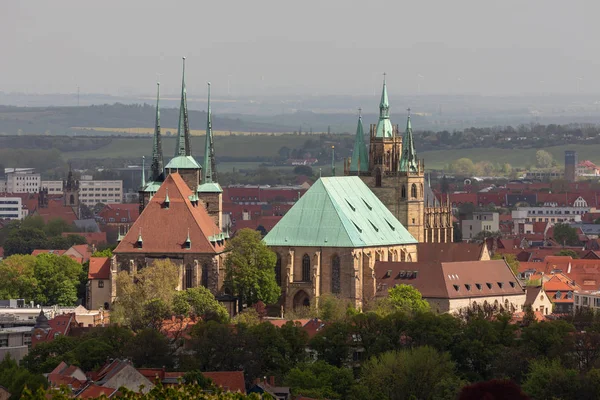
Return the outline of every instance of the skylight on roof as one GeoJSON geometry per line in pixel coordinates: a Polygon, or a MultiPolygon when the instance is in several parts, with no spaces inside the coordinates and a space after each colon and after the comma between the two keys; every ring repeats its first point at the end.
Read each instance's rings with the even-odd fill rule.
{"type": "Polygon", "coordinates": [[[356,209],[346,198],[345,200],[346,202],[352,210],[352,211],[356,211],[356,209]]]}
{"type": "Polygon", "coordinates": [[[369,220],[369,222],[373,228],[374,228],[376,232],[379,232],[379,229],[372,223],[373,222],[369,220]]]}
{"type": "Polygon", "coordinates": [[[362,198],[361,198],[366,207],[370,210],[372,210],[372,207],[362,198]]]}

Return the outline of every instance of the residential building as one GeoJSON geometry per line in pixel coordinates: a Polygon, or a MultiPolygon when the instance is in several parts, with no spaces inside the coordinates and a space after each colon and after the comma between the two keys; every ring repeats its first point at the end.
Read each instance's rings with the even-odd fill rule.
{"type": "Polygon", "coordinates": [[[82,203],[89,207],[92,207],[99,203],[107,204],[122,203],[123,195],[123,180],[79,180],[79,198],[82,203]]]}
{"type": "Polygon", "coordinates": [[[545,222],[555,223],[564,222],[581,222],[582,216],[590,211],[590,207],[566,207],[544,206],[538,207],[517,207],[517,209],[512,211],[512,215],[514,226],[517,226],[522,223],[545,222]]]}
{"type": "Polygon", "coordinates": [[[57,180],[59,181],[53,180],[55,181],[46,180],[48,181],[41,181],[41,188],[47,190],[48,194],[53,195],[57,194],[55,195],[63,194],[63,181],[57,180]]]}
{"type": "Polygon", "coordinates": [[[86,302],[87,307],[91,309],[100,309],[109,310],[112,298],[112,281],[110,276],[111,268],[111,261],[109,257],[91,257],[90,259],[86,292],[87,297],[86,302]]]}
{"type": "Polygon", "coordinates": [[[84,388],[78,397],[92,397],[84,394],[89,391],[96,391],[98,387],[105,388],[102,390],[112,390],[111,394],[122,387],[126,388],[135,392],[147,393],[154,387],[153,383],[137,370],[133,366],[131,361],[116,359],[107,361],[99,370],[90,373],[89,376],[91,382],[89,387],[84,388]]]}
{"type": "Polygon", "coordinates": [[[4,219],[15,220],[19,220],[25,218],[28,214],[28,210],[23,207],[23,203],[21,197],[6,195],[7,196],[2,195],[0,198],[0,220],[4,219]]]}
{"type": "MultiPolygon", "coordinates": [[[[212,372],[202,372],[203,376],[212,380],[213,383],[224,391],[227,392],[246,394],[244,375],[244,371],[216,371],[212,372]]],[[[138,371],[154,384],[158,380],[164,386],[175,386],[180,384],[184,381],[182,379],[187,372],[167,372],[164,367],[162,368],[138,368],[138,371]]]]}
{"type": "Polygon", "coordinates": [[[315,182],[265,237],[264,242],[277,254],[276,278],[282,292],[282,303],[287,311],[314,305],[321,294],[333,293],[349,301],[358,309],[375,295],[374,265],[377,260],[417,261],[416,240],[358,176],[324,177],[315,182]]]}
{"type": "Polygon", "coordinates": [[[541,313],[541,315],[548,315],[552,313],[553,309],[553,304],[544,290],[543,286],[538,286],[534,287],[526,287],[526,299],[524,305],[526,307],[531,307],[532,311],[541,313]]]}
{"type": "Polygon", "coordinates": [[[448,312],[453,313],[468,307],[488,305],[500,307],[510,311],[520,311],[525,303],[526,297],[525,291],[512,271],[504,260],[490,260],[486,261],[442,262],[437,261],[412,263],[381,261],[375,263],[375,275],[378,297],[386,297],[389,289],[400,284],[410,285],[416,288],[430,304],[433,310],[442,313],[448,312]]]}
{"type": "Polygon", "coordinates": [[[488,232],[496,232],[500,230],[499,221],[499,214],[496,212],[473,212],[471,219],[464,219],[462,222],[462,232],[463,240],[469,240],[474,238],[481,232],[487,231],[488,232]]]}
{"type": "Polygon", "coordinates": [[[23,326],[15,327],[0,328],[0,357],[4,358],[8,354],[18,362],[25,356],[28,354],[29,347],[31,347],[32,333],[31,327],[23,326]]]}
{"type": "Polygon", "coordinates": [[[574,294],[574,305],[573,312],[589,309],[596,311],[600,309],[600,290],[577,290],[574,294]]]}
{"type": "Polygon", "coordinates": [[[359,115],[352,157],[345,160],[344,167],[344,175],[360,177],[379,199],[418,242],[453,242],[453,232],[452,209],[448,198],[443,203],[438,200],[425,180],[423,160],[417,158],[409,112],[405,132],[402,136],[397,125],[393,125],[390,119],[390,107],[385,79],[384,80],[379,109],[379,118],[377,124],[370,125],[369,150],[365,144],[362,117],[359,115]]]}
{"type": "Polygon", "coordinates": [[[35,168],[5,168],[4,173],[4,182],[0,182],[0,192],[13,193],[37,193],[40,189],[41,179],[41,175],[35,172],[35,168]]]}

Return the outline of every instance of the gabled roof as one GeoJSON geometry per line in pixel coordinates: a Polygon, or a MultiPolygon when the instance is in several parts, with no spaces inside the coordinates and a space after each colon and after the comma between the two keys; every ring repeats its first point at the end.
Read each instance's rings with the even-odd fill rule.
{"type": "Polygon", "coordinates": [[[201,167],[198,163],[193,156],[177,156],[172,159],[168,163],[165,168],[168,169],[201,169],[201,167]]]}
{"type": "Polygon", "coordinates": [[[88,279],[110,279],[110,257],[91,257],[89,266],[88,279]]]}
{"type": "Polygon", "coordinates": [[[194,206],[189,199],[193,194],[187,185],[178,173],[171,173],[167,177],[160,188],[114,251],[115,254],[122,253],[182,253],[184,252],[213,254],[224,250],[224,242],[212,244],[209,238],[214,235],[219,235],[221,231],[207,213],[204,207],[198,205],[194,206]],[[188,233],[191,240],[191,245],[189,249],[183,249],[188,233]],[[137,245],[140,234],[143,240],[143,244],[141,248],[137,245]],[[169,206],[164,206],[168,190],[169,206]]]}
{"type": "Polygon", "coordinates": [[[99,398],[103,395],[107,397],[111,397],[118,390],[108,387],[101,386],[94,384],[90,384],[84,389],[75,397],[80,398],[86,398],[95,399],[99,398]]]}
{"type": "Polygon", "coordinates": [[[484,251],[487,251],[487,247],[483,244],[460,242],[455,243],[417,243],[417,251],[419,262],[427,262],[432,261],[445,262],[476,261],[480,260],[484,251]]]}
{"type": "Polygon", "coordinates": [[[418,243],[412,236],[371,191],[359,177],[321,177],[285,215],[267,235],[264,240],[269,246],[300,246],[361,247],[418,243]]]}
{"type": "Polygon", "coordinates": [[[377,296],[386,296],[388,290],[398,284],[409,284],[419,290],[424,298],[473,298],[504,295],[515,295],[524,294],[524,290],[519,283],[518,280],[504,260],[490,260],[488,261],[447,262],[386,262],[378,261],[375,265],[375,274],[378,287],[377,296]]]}

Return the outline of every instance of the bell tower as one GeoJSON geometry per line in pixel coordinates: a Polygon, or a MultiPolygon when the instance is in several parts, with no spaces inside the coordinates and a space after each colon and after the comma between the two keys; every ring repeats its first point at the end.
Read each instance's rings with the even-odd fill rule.
{"type": "Polygon", "coordinates": [[[63,181],[63,192],[64,204],[65,206],[78,207],[79,205],[79,181],[75,180],[72,169],[71,164],[69,164],[69,169],[67,181],[63,181]]]}
{"type": "Polygon", "coordinates": [[[403,139],[403,146],[399,166],[398,181],[399,185],[398,218],[416,240],[420,242],[424,242],[424,213],[425,209],[424,200],[424,166],[422,160],[418,160],[415,151],[410,115],[410,109],[408,109],[409,114],[407,118],[407,124],[403,139]]]}

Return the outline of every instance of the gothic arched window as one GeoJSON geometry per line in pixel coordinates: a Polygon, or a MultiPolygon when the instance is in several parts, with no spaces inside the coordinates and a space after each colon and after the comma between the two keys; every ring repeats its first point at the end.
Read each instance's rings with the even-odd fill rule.
{"type": "Polygon", "coordinates": [[[276,253],[277,259],[275,267],[275,278],[277,283],[281,286],[282,282],[281,283],[282,273],[282,259],[280,254],[278,253],[276,253]]]}
{"type": "Polygon", "coordinates": [[[406,188],[403,184],[401,190],[401,198],[404,199],[406,198],[406,188]]]}
{"type": "Polygon", "coordinates": [[[206,263],[202,265],[202,286],[207,287],[208,287],[208,281],[209,267],[206,263]]]}
{"type": "Polygon", "coordinates": [[[334,294],[339,294],[341,291],[341,271],[340,258],[337,254],[332,256],[331,265],[331,292],[334,294]]]}
{"type": "Polygon", "coordinates": [[[310,270],[310,258],[307,253],[303,256],[302,263],[302,281],[305,282],[309,282],[311,281],[310,270]]]}
{"type": "Polygon", "coordinates": [[[411,198],[417,198],[417,188],[416,184],[412,184],[411,189],[411,198]]]}
{"type": "Polygon", "coordinates": [[[191,265],[186,265],[185,270],[185,289],[192,288],[193,286],[193,270],[191,265]]]}
{"type": "Polygon", "coordinates": [[[377,187],[381,187],[382,185],[382,178],[381,169],[379,168],[376,169],[375,186],[377,187]]]}
{"type": "Polygon", "coordinates": [[[73,205],[75,204],[74,196],[72,193],[70,196],[70,203],[68,204],[73,205]]]}

